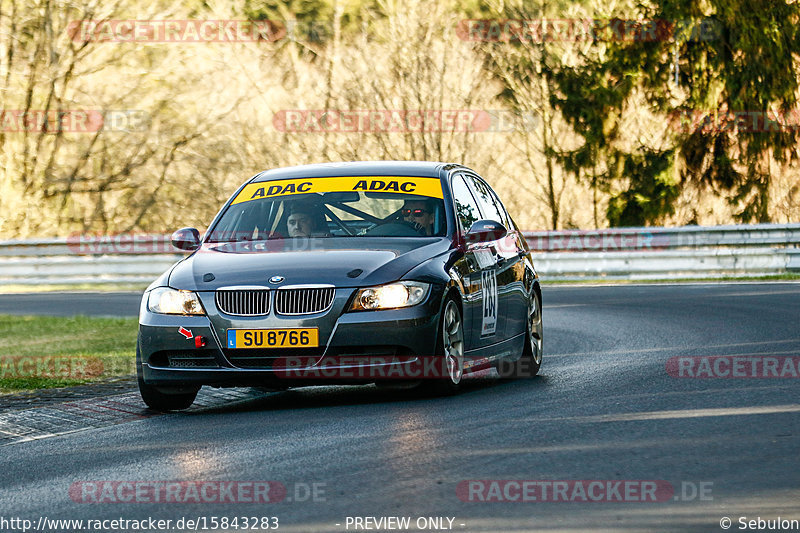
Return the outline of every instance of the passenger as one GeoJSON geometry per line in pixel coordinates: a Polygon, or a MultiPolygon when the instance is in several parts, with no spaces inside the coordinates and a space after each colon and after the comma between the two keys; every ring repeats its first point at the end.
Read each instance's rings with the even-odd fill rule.
{"type": "Polygon", "coordinates": [[[401,212],[404,220],[419,228],[426,235],[433,235],[435,232],[434,226],[435,218],[434,214],[435,210],[435,200],[406,200],[401,212]]]}

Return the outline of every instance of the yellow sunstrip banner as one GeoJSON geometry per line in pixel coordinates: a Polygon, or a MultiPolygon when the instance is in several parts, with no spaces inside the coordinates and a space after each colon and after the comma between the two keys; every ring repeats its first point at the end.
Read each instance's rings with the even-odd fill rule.
{"type": "Polygon", "coordinates": [[[355,177],[336,177],[302,178],[253,183],[246,185],[233,201],[232,205],[248,201],[296,194],[357,191],[366,192],[389,192],[438,198],[443,198],[440,179],[424,177],[364,176],[355,177]]]}

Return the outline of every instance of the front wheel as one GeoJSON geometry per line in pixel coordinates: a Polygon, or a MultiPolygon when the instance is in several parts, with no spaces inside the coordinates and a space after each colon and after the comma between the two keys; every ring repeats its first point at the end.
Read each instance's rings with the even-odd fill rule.
{"type": "Polygon", "coordinates": [[[144,382],[140,355],[138,344],[137,346],[136,360],[137,372],[137,382],[141,397],[145,404],[150,408],[157,411],[166,412],[185,409],[192,405],[200,388],[171,388],[155,387],[144,382]]]}
{"type": "Polygon", "coordinates": [[[462,316],[460,308],[456,301],[452,298],[448,298],[443,308],[440,323],[440,330],[437,341],[436,355],[443,357],[443,376],[438,376],[432,380],[425,383],[433,394],[441,395],[453,394],[457,391],[462,380],[464,369],[464,333],[462,316]]]}
{"type": "Polygon", "coordinates": [[[540,293],[534,289],[529,300],[527,313],[526,330],[522,355],[518,360],[512,363],[500,363],[498,370],[502,378],[532,378],[538,374],[542,364],[543,344],[543,330],[541,300],[540,293]]]}

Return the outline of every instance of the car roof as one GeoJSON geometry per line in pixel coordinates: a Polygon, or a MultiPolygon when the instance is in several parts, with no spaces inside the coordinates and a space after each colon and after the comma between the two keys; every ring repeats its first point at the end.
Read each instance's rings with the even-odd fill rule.
{"type": "Polygon", "coordinates": [[[263,182],[281,179],[320,177],[349,176],[400,176],[439,177],[441,169],[449,170],[453,168],[467,168],[456,164],[439,162],[423,161],[362,161],[356,162],[322,163],[280,168],[264,171],[253,177],[249,182],[263,182]]]}

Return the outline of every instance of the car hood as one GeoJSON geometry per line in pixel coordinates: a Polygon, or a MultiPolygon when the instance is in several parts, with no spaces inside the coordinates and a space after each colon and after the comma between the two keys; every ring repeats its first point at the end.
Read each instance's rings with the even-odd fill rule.
{"type": "Polygon", "coordinates": [[[227,286],[240,285],[272,286],[268,280],[275,275],[285,278],[279,286],[302,284],[330,284],[340,287],[362,287],[396,281],[413,268],[427,260],[447,252],[451,247],[451,240],[444,238],[391,238],[383,239],[371,237],[357,240],[329,238],[230,243],[204,244],[198,251],[173,267],[169,277],[169,285],[177,289],[208,291],[227,286]]]}

